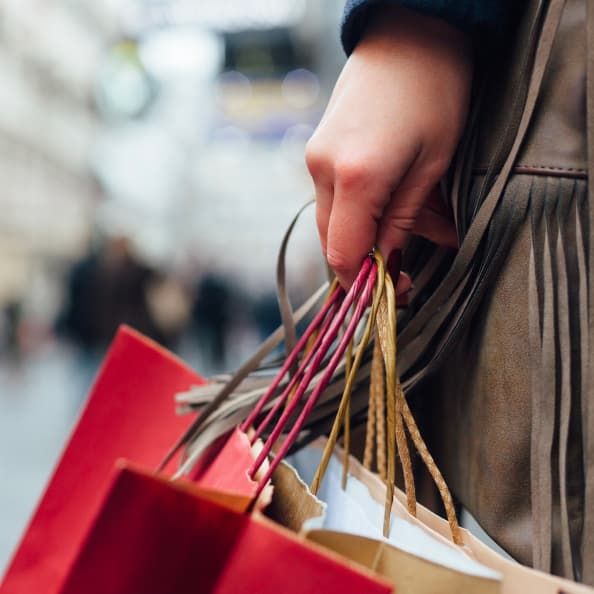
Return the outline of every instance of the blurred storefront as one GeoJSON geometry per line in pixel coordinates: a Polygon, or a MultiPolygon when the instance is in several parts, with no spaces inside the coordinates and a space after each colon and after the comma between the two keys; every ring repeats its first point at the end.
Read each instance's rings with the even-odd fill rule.
{"type": "MultiPolygon", "coordinates": [[[[303,160],[304,146],[319,119],[343,59],[338,40],[341,0],[2,0],[0,6],[0,209],[0,451],[13,453],[0,455],[0,568],[4,565],[74,418],[108,336],[119,321],[143,324],[137,313],[145,307],[148,331],[176,348],[204,373],[233,367],[277,320],[274,304],[274,269],[279,243],[292,217],[313,191],[303,160]],[[77,319],[107,319],[91,349],[65,323],[83,292],[90,305],[77,319]],[[138,279],[124,298],[119,278],[132,278],[132,268],[138,279]],[[118,307],[129,298],[131,307],[118,307]]],[[[324,274],[311,208],[296,232],[289,251],[289,289],[296,304],[318,285],[324,274]]]]}

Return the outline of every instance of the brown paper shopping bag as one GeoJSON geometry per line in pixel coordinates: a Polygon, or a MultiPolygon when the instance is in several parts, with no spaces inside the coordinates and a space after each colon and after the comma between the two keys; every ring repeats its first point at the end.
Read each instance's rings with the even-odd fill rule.
{"type": "MultiPolygon", "coordinates": [[[[419,592],[446,591],[447,578],[438,579],[439,571],[414,559],[393,553],[388,546],[368,543],[365,538],[320,530],[307,532],[307,537],[374,570],[394,583],[398,592],[419,592]],[[428,577],[433,572],[434,584],[441,584],[441,589],[432,590],[430,581],[426,590],[420,589],[425,583],[421,577],[428,577]],[[374,550],[378,557],[371,555],[374,550]]],[[[464,550],[469,556],[483,565],[496,571],[501,575],[500,594],[523,594],[535,592],[545,594],[594,594],[594,589],[565,579],[535,570],[503,557],[465,529],[461,529],[464,550]]],[[[406,494],[396,488],[391,516],[404,519],[425,531],[437,542],[452,546],[450,527],[448,522],[418,503],[416,518],[407,511],[406,494]]],[[[357,460],[351,456],[349,463],[350,475],[366,487],[371,498],[383,505],[386,489],[385,484],[377,474],[368,470],[357,460]]],[[[344,454],[341,448],[336,447],[333,455],[336,462],[342,464],[344,454]]],[[[310,446],[322,450],[326,441],[322,439],[310,446]]],[[[474,585],[471,591],[478,591],[474,585]]]]}
{"type": "MultiPolygon", "coordinates": [[[[434,538],[423,530],[421,537],[428,550],[416,555],[413,547],[408,550],[394,546],[382,537],[383,499],[380,503],[373,499],[365,486],[349,476],[346,491],[341,490],[342,459],[333,456],[319,494],[321,500],[312,495],[302,478],[309,480],[321,454],[321,441],[291,457],[286,464],[280,466],[273,479],[275,491],[269,512],[275,520],[305,535],[308,539],[360,564],[387,579],[399,594],[419,594],[471,592],[478,594],[498,594],[501,590],[501,575],[476,563],[459,547],[439,537],[434,538]],[[366,498],[363,507],[374,503],[375,516],[367,526],[359,525],[348,516],[361,515],[360,498],[366,498]],[[314,461],[310,469],[303,462],[304,456],[314,461]],[[302,470],[304,475],[299,476],[295,468],[302,470]],[[374,536],[361,535],[361,531],[374,536]]],[[[392,531],[400,530],[402,522],[396,523],[392,517],[392,531]]]]}

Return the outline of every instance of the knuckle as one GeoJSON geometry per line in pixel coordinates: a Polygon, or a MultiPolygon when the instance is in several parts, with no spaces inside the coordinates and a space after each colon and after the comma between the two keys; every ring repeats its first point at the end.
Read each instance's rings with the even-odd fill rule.
{"type": "Polygon", "coordinates": [[[374,174],[370,165],[366,159],[359,158],[359,159],[349,158],[351,159],[342,159],[338,161],[335,167],[335,177],[342,187],[348,190],[356,189],[367,184],[374,174]]]}

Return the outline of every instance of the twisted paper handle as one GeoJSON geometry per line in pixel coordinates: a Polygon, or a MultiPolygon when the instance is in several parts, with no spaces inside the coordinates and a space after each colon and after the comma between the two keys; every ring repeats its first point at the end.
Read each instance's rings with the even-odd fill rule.
{"type": "MultiPolygon", "coordinates": [[[[376,340],[373,357],[364,463],[369,469],[373,455],[373,443],[376,436],[376,451],[378,471],[387,484],[383,532],[386,537],[389,533],[391,512],[394,493],[396,449],[402,465],[408,512],[416,516],[416,497],[413,471],[405,428],[434,481],[442,498],[453,540],[457,544],[463,544],[462,535],[458,524],[451,494],[421,435],[408,405],[396,370],[397,348],[396,334],[397,326],[395,289],[390,275],[386,273],[381,255],[377,251],[374,256],[378,272],[371,308],[364,331],[347,375],[347,380],[335,420],[323,453],[322,458],[311,485],[312,493],[317,493],[337,441],[341,426],[349,427],[345,422],[353,385],[364,353],[372,333],[376,329],[376,340]]],[[[345,430],[345,450],[348,450],[348,434],[345,430]]]]}

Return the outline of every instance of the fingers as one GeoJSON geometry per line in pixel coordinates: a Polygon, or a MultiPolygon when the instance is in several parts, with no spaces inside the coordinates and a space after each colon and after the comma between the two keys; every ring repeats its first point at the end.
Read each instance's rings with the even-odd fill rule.
{"type": "MultiPolygon", "coordinates": [[[[384,258],[389,262],[394,260],[393,253],[402,251],[406,246],[410,235],[414,229],[418,217],[430,189],[423,185],[411,184],[404,181],[392,195],[389,203],[385,209],[377,234],[377,246],[384,258]]],[[[397,269],[390,272],[396,278],[397,269]]]]}
{"type": "Polygon", "coordinates": [[[310,141],[306,151],[306,163],[314,181],[316,192],[316,220],[322,249],[330,266],[336,274],[343,287],[349,288],[360,268],[363,258],[374,247],[377,230],[377,222],[381,216],[385,204],[389,199],[388,187],[380,182],[381,176],[376,176],[362,166],[363,160],[359,159],[346,163],[344,159],[337,161],[334,147],[310,141]]]}
{"type": "Polygon", "coordinates": [[[442,192],[441,184],[436,183],[431,191],[430,191],[424,204],[425,207],[445,217],[449,216],[449,211],[446,205],[446,201],[442,192]]]}
{"type": "Polygon", "coordinates": [[[376,244],[378,225],[391,198],[390,188],[403,177],[414,158],[412,150],[399,151],[399,159],[393,159],[388,170],[385,166],[386,160],[379,155],[357,155],[351,150],[348,158],[336,158],[337,148],[317,141],[313,138],[306,152],[306,161],[316,187],[316,219],[322,247],[329,265],[334,271],[344,288],[350,287],[360,268],[362,260],[376,244]]]}
{"type": "MultiPolygon", "coordinates": [[[[454,247],[458,244],[455,228],[448,218],[444,202],[434,188],[442,172],[423,163],[414,144],[410,142],[395,146],[390,160],[374,151],[348,150],[327,141],[329,136],[322,125],[310,141],[306,151],[306,162],[315,184],[316,196],[316,220],[322,248],[329,265],[333,269],[344,288],[349,288],[358,272],[364,257],[376,245],[387,260],[393,252],[404,248],[411,233],[416,233],[440,244],[454,247]]],[[[394,280],[398,278],[399,267],[392,271],[394,280]]]]}
{"type": "Polygon", "coordinates": [[[458,238],[455,226],[449,215],[439,187],[435,183],[433,176],[421,175],[416,171],[411,171],[392,195],[391,199],[385,210],[378,230],[377,243],[378,249],[388,260],[388,267],[394,279],[399,273],[399,263],[395,264],[394,254],[398,253],[405,248],[411,234],[422,236],[439,245],[454,248],[458,248],[458,238]],[[418,178],[424,181],[417,182],[418,178]]]}
{"type": "Polygon", "coordinates": [[[390,198],[388,186],[380,181],[379,177],[373,178],[361,166],[357,165],[337,170],[335,178],[335,190],[328,224],[326,256],[329,265],[335,272],[340,283],[345,287],[350,287],[360,268],[363,258],[371,251],[375,244],[379,222],[386,204],[390,198]]]}
{"type": "Polygon", "coordinates": [[[310,157],[307,165],[315,176],[316,202],[316,220],[323,252],[343,285],[347,288],[352,283],[366,254],[376,245],[387,258],[386,265],[393,278],[398,280],[396,284],[399,305],[405,305],[412,284],[409,276],[400,271],[400,249],[404,247],[411,233],[423,236],[441,245],[457,248],[457,237],[454,225],[447,215],[447,210],[438,187],[428,190],[423,186],[415,186],[404,181],[398,191],[391,194],[377,182],[373,186],[369,182],[369,176],[359,168],[341,168],[336,194],[332,182],[334,170],[330,165],[326,166],[310,157]]]}
{"type": "Polygon", "coordinates": [[[449,217],[441,215],[430,209],[423,207],[420,211],[418,215],[414,226],[413,233],[423,237],[439,245],[446,247],[455,248],[459,248],[457,232],[454,223],[449,217]]]}
{"type": "Polygon", "coordinates": [[[427,198],[417,217],[414,228],[413,233],[423,237],[439,245],[452,248],[458,248],[458,237],[454,222],[448,210],[439,185],[436,185],[427,198]]]}

